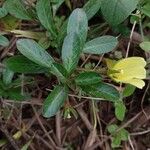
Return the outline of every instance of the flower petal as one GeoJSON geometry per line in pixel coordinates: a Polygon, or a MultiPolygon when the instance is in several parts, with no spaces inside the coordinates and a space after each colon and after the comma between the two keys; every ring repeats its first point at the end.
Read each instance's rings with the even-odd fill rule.
{"type": "Polygon", "coordinates": [[[146,61],[141,57],[129,57],[131,58],[126,58],[119,61],[114,65],[113,69],[116,70],[120,70],[121,72],[114,75],[118,78],[117,79],[121,81],[122,80],[127,81],[125,80],[129,80],[133,78],[137,78],[142,79],[146,78],[146,71],[144,67],[146,66],[146,61]]]}
{"type": "Polygon", "coordinates": [[[121,73],[116,73],[115,76],[116,76],[118,80],[123,81],[129,80],[135,78],[139,79],[143,79],[146,78],[146,71],[144,67],[139,66],[137,67],[123,69],[122,68],[123,72],[121,73]]]}
{"type": "Polygon", "coordinates": [[[137,87],[141,89],[145,86],[145,82],[143,80],[137,79],[133,79],[129,80],[123,83],[128,83],[137,87]]]}
{"type": "Polygon", "coordinates": [[[130,68],[135,67],[133,68],[137,67],[142,66],[140,67],[145,67],[146,65],[146,61],[141,57],[130,57],[128,58],[127,58],[120,60],[114,65],[113,69],[117,70],[120,69],[130,68]]]}

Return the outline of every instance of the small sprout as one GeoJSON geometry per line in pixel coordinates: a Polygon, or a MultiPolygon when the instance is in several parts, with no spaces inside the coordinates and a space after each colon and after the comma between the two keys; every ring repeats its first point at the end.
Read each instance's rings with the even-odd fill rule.
{"type": "Polygon", "coordinates": [[[78,117],[78,115],[75,109],[69,106],[70,107],[65,108],[64,113],[64,118],[71,119],[72,115],[77,119],[78,117]]]}

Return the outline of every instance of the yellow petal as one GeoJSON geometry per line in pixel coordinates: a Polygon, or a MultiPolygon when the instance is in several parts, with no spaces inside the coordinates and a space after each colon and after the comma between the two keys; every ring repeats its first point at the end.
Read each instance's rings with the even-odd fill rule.
{"type": "Polygon", "coordinates": [[[123,83],[128,83],[137,87],[141,89],[145,86],[145,82],[143,80],[137,79],[132,79],[123,83]]]}
{"type": "Polygon", "coordinates": [[[145,67],[146,65],[146,61],[141,57],[128,57],[130,58],[126,58],[119,61],[114,65],[113,69],[117,70],[119,69],[132,68],[130,69],[135,68],[141,66],[141,67],[145,67]]]}
{"type": "Polygon", "coordinates": [[[142,79],[146,78],[146,72],[145,68],[144,68],[140,66],[136,68],[135,67],[131,68],[122,69],[122,72],[120,73],[116,73],[115,76],[116,76],[118,80],[123,81],[129,80],[135,78],[142,79]]]}
{"type": "Polygon", "coordinates": [[[123,80],[124,81],[129,80],[135,78],[143,79],[146,78],[146,71],[144,67],[145,67],[146,63],[144,59],[140,57],[129,57],[131,58],[126,58],[119,61],[114,65],[113,69],[116,70],[120,70],[120,73],[115,74],[115,75],[119,81],[123,80]]]}

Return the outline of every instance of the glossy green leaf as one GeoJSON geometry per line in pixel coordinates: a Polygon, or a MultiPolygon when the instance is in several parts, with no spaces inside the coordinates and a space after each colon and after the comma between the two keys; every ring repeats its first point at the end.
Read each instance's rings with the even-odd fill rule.
{"type": "Polygon", "coordinates": [[[80,38],[81,40],[81,44],[83,45],[85,41],[87,36],[88,26],[88,22],[86,14],[83,10],[84,9],[80,9],[78,8],[74,10],[71,14],[68,21],[67,30],[67,34],[71,33],[72,32],[76,32],[80,38]]]}
{"type": "Polygon", "coordinates": [[[150,41],[145,41],[141,43],[140,44],[141,49],[142,49],[147,52],[150,52],[150,41]]]}
{"type": "Polygon", "coordinates": [[[9,44],[9,40],[5,37],[1,35],[0,36],[0,46],[7,47],[9,44]]]}
{"type": "Polygon", "coordinates": [[[8,13],[8,11],[3,7],[1,8],[0,9],[0,18],[1,18],[5,17],[8,13]]]}
{"type": "Polygon", "coordinates": [[[113,102],[118,101],[120,96],[118,91],[112,86],[106,83],[102,83],[102,82],[97,84],[85,86],[80,86],[84,92],[85,92],[90,95],[94,97],[106,99],[105,100],[111,101],[113,102]]]}
{"type": "Polygon", "coordinates": [[[14,56],[12,57],[7,59],[6,62],[6,66],[11,70],[18,73],[45,73],[49,70],[48,69],[40,66],[26,58],[27,57],[21,56],[14,56]]]}
{"type": "Polygon", "coordinates": [[[17,18],[25,20],[31,20],[32,18],[30,14],[25,6],[21,0],[6,0],[5,4],[4,5],[7,10],[9,13],[17,18]]]}
{"type": "Polygon", "coordinates": [[[82,85],[80,86],[85,85],[89,85],[99,83],[102,79],[100,75],[98,73],[94,72],[85,72],[81,73],[76,77],[75,82],[77,85],[82,85]]]}
{"type": "Polygon", "coordinates": [[[86,43],[83,50],[84,53],[95,54],[100,54],[109,52],[113,50],[117,46],[118,42],[117,38],[112,36],[101,36],[103,37],[99,37],[92,40],[86,43]]]}
{"type": "Polygon", "coordinates": [[[88,20],[92,18],[98,11],[100,8],[101,4],[101,0],[90,0],[84,5],[83,9],[85,12],[87,16],[88,20]]]}
{"type": "Polygon", "coordinates": [[[136,88],[135,86],[128,84],[127,84],[124,89],[123,92],[123,97],[126,97],[131,96],[134,92],[136,88]]]}
{"type": "Polygon", "coordinates": [[[38,43],[33,40],[27,39],[19,39],[17,42],[17,49],[26,57],[32,61],[44,67],[51,68],[51,66],[54,61],[53,59],[46,50],[43,49],[38,43]]]}
{"type": "Polygon", "coordinates": [[[44,102],[43,107],[43,116],[47,118],[48,118],[55,115],[59,110],[67,98],[68,88],[65,86],[58,85],[60,86],[56,86],[54,89],[49,95],[44,102]]]}
{"type": "Polygon", "coordinates": [[[115,103],[115,116],[116,116],[118,120],[123,121],[123,120],[125,116],[126,108],[123,102],[122,101],[118,101],[116,102],[115,103]]]}
{"type": "Polygon", "coordinates": [[[64,40],[63,46],[62,49],[62,58],[64,66],[68,72],[69,73],[70,73],[76,68],[80,55],[81,51],[80,40],[79,35],[74,32],[70,32],[66,37],[64,40]]]}
{"type": "Polygon", "coordinates": [[[102,0],[101,5],[101,10],[103,14],[103,15],[106,20],[110,25],[115,26],[121,23],[122,22],[135,10],[139,0],[102,0]]]}
{"type": "Polygon", "coordinates": [[[55,28],[53,18],[51,7],[50,0],[38,0],[38,1],[36,5],[36,9],[38,17],[42,25],[49,31],[54,35],[55,35],[55,28]]]}

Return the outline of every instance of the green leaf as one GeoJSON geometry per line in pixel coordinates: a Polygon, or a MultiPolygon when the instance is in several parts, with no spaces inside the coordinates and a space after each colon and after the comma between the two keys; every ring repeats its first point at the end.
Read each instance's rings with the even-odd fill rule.
{"type": "Polygon", "coordinates": [[[6,3],[5,1],[4,5],[6,9],[9,13],[17,18],[25,20],[31,20],[32,18],[30,14],[27,9],[23,3],[23,2],[20,1],[22,0],[6,0],[6,3]]]}
{"type": "Polygon", "coordinates": [[[6,66],[11,70],[18,73],[25,73],[23,74],[28,73],[44,73],[48,72],[48,69],[40,66],[26,58],[27,57],[21,56],[14,56],[12,57],[7,59],[6,62],[6,66]]]}
{"type": "Polygon", "coordinates": [[[0,46],[7,47],[9,44],[9,40],[5,37],[1,35],[0,36],[0,46]]]}
{"type": "Polygon", "coordinates": [[[32,139],[30,140],[24,145],[23,146],[21,149],[22,150],[28,150],[29,147],[32,141],[32,139]]]}
{"type": "Polygon", "coordinates": [[[23,79],[21,75],[19,78],[17,78],[14,80],[13,81],[9,86],[10,88],[17,87],[21,87],[22,85],[22,78],[24,82],[24,85],[34,85],[36,82],[34,78],[35,77],[28,76],[24,76],[23,79]]]}
{"type": "Polygon", "coordinates": [[[101,10],[103,14],[103,15],[106,20],[110,25],[115,26],[121,23],[135,10],[139,0],[102,0],[101,5],[101,10]]]}
{"type": "Polygon", "coordinates": [[[54,75],[63,83],[64,83],[68,80],[66,78],[68,75],[67,70],[60,64],[56,63],[53,63],[51,67],[51,68],[50,72],[54,75]]]}
{"type": "Polygon", "coordinates": [[[46,50],[43,49],[38,43],[33,40],[27,39],[19,39],[17,42],[17,47],[20,52],[26,57],[32,61],[44,67],[51,68],[51,66],[54,61],[53,59],[46,50]]]}
{"type": "MultiPolygon", "coordinates": [[[[25,67],[24,70],[22,69],[24,68],[20,68],[22,70],[17,70],[15,71],[24,71],[26,73],[35,73],[47,71],[46,70],[47,67],[48,68],[50,72],[58,77],[59,79],[64,81],[65,79],[66,73],[67,75],[65,68],[64,68],[60,65],[55,63],[53,59],[47,52],[47,51],[42,48],[38,43],[33,40],[27,39],[21,39],[17,41],[17,47],[20,52],[26,57],[35,63],[25,60],[27,59],[24,58],[22,63],[26,63],[26,65],[28,61],[30,64],[33,68],[30,68],[25,67]],[[34,63],[38,64],[41,66],[36,65],[34,63]],[[41,68],[44,67],[46,68],[44,70],[44,68],[41,68]],[[36,67],[38,68],[34,69],[36,67]],[[35,69],[35,72],[34,71],[35,69]]],[[[15,68],[15,62],[17,66],[18,65],[16,61],[12,58],[14,62],[14,66],[11,65],[11,63],[9,63],[10,67],[15,70],[15,68]]]]}
{"type": "MultiPolygon", "coordinates": [[[[100,0],[89,0],[85,5],[83,8],[83,9],[85,12],[87,16],[87,18],[88,20],[92,18],[92,17],[98,10],[100,6],[99,7],[100,0]]],[[[60,48],[63,42],[63,40],[67,33],[67,28],[68,20],[66,20],[63,24],[60,30],[59,29],[58,37],[57,41],[58,39],[58,46],[59,44],[58,48],[60,48]]]]}
{"type": "Polygon", "coordinates": [[[111,51],[117,46],[118,42],[117,38],[112,36],[101,36],[103,37],[99,37],[92,40],[86,43],[84,48],[83,51],[85,53],[95,54],[99,54],[106,53],[111,51]]]}
{"type": "Polygon", "coordinates": [[[121,139],[121,140],[126,141],[128,140],[129,134],[127,130],[123,129],[121,129],[119,133],[118,133],[121,139]]]}
{"type": "Polygon", "coordinates": [[[81,51],[80,40],[79,36],[74,32],[70,32],[66,37],[64,40],[63,46],[62,49],[62,58],[64,66],[68,72],[69,73],[70,73],[76,68],[80,55],[81,51]]]}
{"type": "Polygon", "coordinates": [[[62,49],[62,44],[66,35],[67,35],[67,28],[68,20],[64,21],[60,29],[59,30],[57,38],[58,47],[57,50],[58,51],[60,52],[61,47],[62,49]]]}
{"type": "Polygon", "coordinates": [[[38,17],[42,25],[49,31],[50,31],[50,33],[54,35],[56,34],[55,32],[55,28],[53,18],[51,7],[50,0],[39,0],[36,5],[36,9],[38,17]]]}
{"type": "Polygon", "coordinates": [[[116,132],[116,131],[119,127],[115,124],[112,124],[107,127],[108,132],[112,135],[112,141],[111,145],[113,148],[121,146],[120,145],[122,140],[125,141],[129,140],[128,139],[129,134],[127,130],[123,129],[119,130],[121,131],[116,132]]]}
{"type": "Polygon", "coordinates": [[[89,20],[97,13],[100,8],[101,4],[101,0],[89,0],[83,7],[83,9],[85,12],[87,16],[88,20],[89,20]]]}
{"type": "Polygon", "coordinates": [[[72,32],[76,32],[80,38],[81,40],[81,44],[84,45],[85,40],[86,40],[88,28],[88,22],[86,14],[83,10],[84,9],[80,9],[78,8],[74,10],[71,14],[68,21],[67,31],[67,35],[68,34],[72,32]]]}
{"type": "Polygon", "coordinates": [[[120,146],[121,144],[121,140],[119,136],[115,136],[117,137],[112,137],[112,141],[111,146],[112,148],[116,148],[120,146]]]}
{"type": "Polygon", "coordinates": [[[86,85],[89,85],[99,83],[102,79],[100,75],[98,73],[94,72],[85,72],[81,73],[76,77],[75,82],[77,85],[82,85],[80,86],[84,85],[82,86],[86,85]]]}
{"type": "Polygon", "coordinates": [[[62,4],[65,0],[60,0],[58,1],[54,4],[52,5],[53,11],[54,16],[55,16],[57,11],[62,4]]]}
{"type": "Polygon", "coordinates": [[[115,124],[112,124],[108,126],[107,129],[109,133],[113,135],[114,133],[115,135],[115,133],[118,128],[119,127],[115,124]]]}
{"type": "Polygon", "coordinates": [[[20,20],[10,15],[8,15],[0,19],[0,23],[2,24],[5,31],[11,31],[15,29],[19,26],[20,22],[20,20]]]}
{"type": "Polygon", "coordinates": [[[123,97],[126,97],[131,96],[134,92],[136,88],[135,86],[128,84],[127,84],[124,89],[123,92],[123,97]]]}
{"type": "Polygon", "coordinates": [[[25,94],[22,95],[21,93],[21,89],[19,88],[11,88],[13,89],[9,89],[7,92],[7,96],[8,94],[9,99],[11,99],[15,101],[23,101],[29,98],[29,95],[25,94]]]}
{"type": "Polygon", "coordinates": [[[50,39],[43,37],[45,38],[41,38],[38,42],[44,49],[48,49],[50,47],[51,43],[50,39]]]}
{"type": "Polygon", "coordinates": [[[126,108],[123,102],[121,101],[116,101],[115,104],[115,116],[116,116],[118,120],[123,121],[123,120],[125,116],[126,108]]]}
{"type": "Polygon", "coordinates": [[[5,91],[4,90],[0,84],[0,99],[2,97],[5,91]]]}
{"type": "Polygon", "coordinates": [[[140,44],[141,49],[142,49],[147,52],[150,52],[150,41],[145,41],[141,43],[140,44]]]}
{"type": "Polygon", "coordinates": [[[141,8],[142,14],[143,12],[146,16],[150,17],[150,2],[148,2],[141,8]]]}
{"type": "Polygon", "coordinates": [[[56,86],[54,89],[49,95],[44,102],[43,107],[43,116],[47,118],[48,118],[55,115],[57,112],[61,107],[67,98],[68,88],[65,86],[64,86],[58,85],[60,86],[56,86]]]}
{"type": "Polygon", "coordinates": [[[6,67],[3,71],[3,82],[5,85],[9,85],[12,81],[14,74],[14,72],[7,68],[6,67]]]}
{"type": "Polygon", "coordinates": [[[90,95],[98,98],[102,98],[106,100],[111,101],[113,102],[118,101],[120,96],[118,91],[112,86],[106,83],[102,83],[102,82],[97,84],[85,86],[80,86],[84,92],[85,92],[90,95]]]}
{"type": "Polygon", "coordinates": [[[1,8],[0,9],[0,18],[1,18],[5,17],[8,13],[6,9],[3,7],[1,8]]]}

